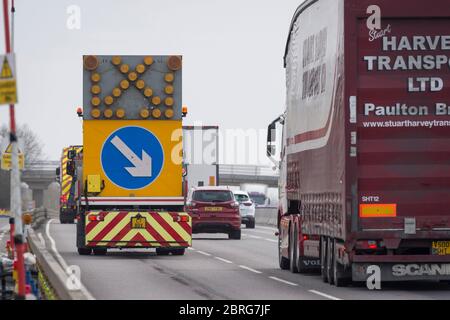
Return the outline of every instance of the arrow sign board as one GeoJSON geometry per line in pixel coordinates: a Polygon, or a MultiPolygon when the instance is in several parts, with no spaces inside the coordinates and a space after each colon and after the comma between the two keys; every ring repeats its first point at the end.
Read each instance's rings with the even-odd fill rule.
{"type": "Polygon", "coordinates": [[[112,132],[104,142],[101,153],[101,162],[104,172],[111,181],[119,187],[132,190],[141,189],[149,185],[158,178],[162,170],[164,162],[164,150],[158,138],[149,130],[145,128],[137,126],[126,126],[112,132]]]}

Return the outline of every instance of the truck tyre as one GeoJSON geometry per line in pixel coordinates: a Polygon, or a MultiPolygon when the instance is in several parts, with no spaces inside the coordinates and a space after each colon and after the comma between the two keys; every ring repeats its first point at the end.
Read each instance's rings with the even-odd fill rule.
{"type": "Polygon", "coordinates": [[[321,240],[320,249],[320,253],[321,273],[321,277],[324,283],[328,282],[327,274],[326,270],[327,266],[327,239],[326,237],[322,237],[321,240]]]}
{"type": "Polygon", "coordinates": [[[289,259],[286,259],[288,258],[282,256],[281,249],[281,239],[279,235],[278,244],[278,249],[279,263],[280,269],[285,270],[289,269],[290,266],[289,259]]]}
{"type": "Polygon", "coordinates": [[[327,261],[326,265],[326,269],[327,277],[329,284],[333,285],[334,283],[333,271],[334,259],[334,240],[330,238],[328,238],[327,243],[327,257],[326,261],[327,261]]]}
{"type": "Polygon", "coordinates": [[[246,228],[250,229],[254,229],[255,227],[255,220],[251,220],[246,224],[246,228]]]}
{"type": "Polygon", "coordinates": [[[350,276],[349,278],[345,271],[344,266],[337,261],[337,257],[336,245],[337,241],[335,238],[334,242],[333,259],[333,276],[334,284],[338,287],[343,287],[347,286],[350,282],[350,276]]]}
{"type": "Polygon", "coordinates": [[[172,255],[184,255],[185,253],[185,248],[181,248],[179,249],[174,249],[170,251],[172,255]]]}
{"type": "Polygon", "coordinates": [[[156,248],[156,254],[160,256],[164,256],[169,255],[170,251],[169,249],[165,248],[156,248]]]}
{"type": "Polygon", "coordinates": [[[289,246],[289,253],[290,271],[293,273],[298,273],[298,233],[297,228],[295,225],[291,233],[290,231],[289,246]]]}
{"type": "Polygon", "coordinates": [[[241,230],[233,230],[229,232],[229,239],[233,239],[240,240],[241,238],[241,230]]]}
{"type": "Polygon", "coordinates": [[[96,255],[101,256],[106,255],[107,252],[107,248],[94,248],[93,251],[94,255],[96,255]]]}
{"type": "Polygon", "coordinates": [[[84,247],[82,248],[78,248],[78,251],[79,255],[90,255],[92,251],[92,250],[93,249],[84,247]]]}

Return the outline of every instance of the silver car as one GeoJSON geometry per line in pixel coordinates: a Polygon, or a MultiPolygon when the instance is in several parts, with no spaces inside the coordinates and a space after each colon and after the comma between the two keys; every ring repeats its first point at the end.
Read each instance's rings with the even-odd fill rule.
{"type": "Polygon", "coordinates": [[[235,199],[239,202],[239,209],[242,223],[246,225],[246,228],[255,228],[255,204],[247,192],[239,190],[240,191],[233,191],[235,199]]]}

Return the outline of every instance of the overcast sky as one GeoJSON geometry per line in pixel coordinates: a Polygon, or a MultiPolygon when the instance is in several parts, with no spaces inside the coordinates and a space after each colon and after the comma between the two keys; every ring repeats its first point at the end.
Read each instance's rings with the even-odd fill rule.
{"type": "MultiPolygon", "coordinates": [[[[19,102],[16,107],[18,124],[27,123],[38,135],[44,144],[44,149],[47,159],[57,160],[64,146],[82,143],[81,121],[75,114],[76,107],[82,105],[82,54],[134,54],[138,55],[183,54],[183,104],[188,106],[190,112],[184,124],[201,121],[206,125],[218,125],[222,128],[263,128],[285,108],[285,83],[282,59],[289,27],[293,13],[302,0],[284,0],[280,1],[258,0],[95,0],[82,1],[78,0],[16,0],[15,31],[15,46],[17,65],[19,102]],[[73,4],[81,9],[81,28],[73,30],[67,29],[68,9],[73,4]]],[[[0,124],[9,123],[8,106],[0,106],[0,124]]],[[[0,50],[4,51],[4,40],[2,27],[0,50]]]]}

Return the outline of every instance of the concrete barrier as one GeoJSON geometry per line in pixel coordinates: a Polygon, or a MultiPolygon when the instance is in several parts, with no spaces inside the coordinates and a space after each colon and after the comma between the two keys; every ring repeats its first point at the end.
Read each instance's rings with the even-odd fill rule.
{"type": "Polygon", "coordinates": [[[267,225],[276,227],[277,225],[277,208],[257,207],[255,213],[256,226],[257,225],[267,225]]]}
{"type": "Polygon", "coordinates": [[[81,290],[70,290],[66,284],[70,281],[69,276],[53,256],[47,249],[32,229],[28,229],[28,244],[31,251],[36,257],[37,264],[45,279],[50,285],[52,290],[56,295],[56,299],[69,300],[87,300],[90,298],[81,290]]]}

